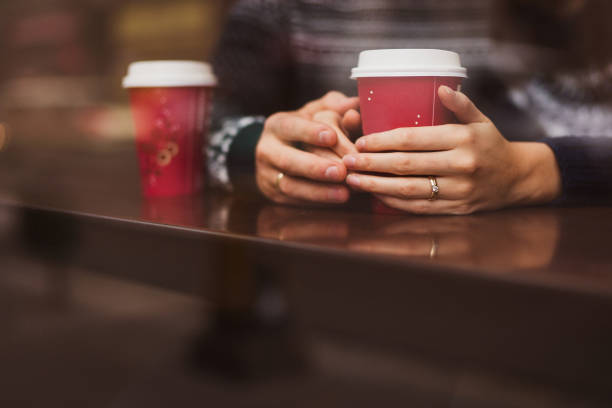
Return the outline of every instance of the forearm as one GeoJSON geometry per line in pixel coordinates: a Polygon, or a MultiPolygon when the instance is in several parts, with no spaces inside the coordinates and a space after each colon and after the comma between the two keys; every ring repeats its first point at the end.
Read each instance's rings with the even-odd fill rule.
{"type": "Polygon", "coordinates": [[[554,153],[550,147],[543,143],[529,142],[512,142],[510,146],[516,164],[515,181],[511,188],[510,199],[512,205],[537,204],[542,204],[551,202],[555,200],[561,195],[562,191],[561,173],[554,153]]]}

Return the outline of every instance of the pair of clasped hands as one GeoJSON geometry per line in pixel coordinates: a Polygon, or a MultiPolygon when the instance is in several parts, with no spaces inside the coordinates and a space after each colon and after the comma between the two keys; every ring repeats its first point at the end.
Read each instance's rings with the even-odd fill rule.
{"type": "Polygon", "coordinates": [[[277,113],[268,118],[256,150],[256,181],[261,192],[274,202],[286,204],[337,204],[347,202],[352,190],[372,193],[389,207],[417,214],[464,214],[514,205],[549,202],[559,194],[560,182],[555,158],[549,147],[540,143],[520,143],[507,141],[488,118],[482,114],[466,95],[442,85],[437,91],[443,105],[454,113],[460,123],[436,126],[400,128],[376,134],[360,135],[361,121],[358,98],[333,91],[295,111],[277,113]],[[436,200],[430,200],[432,189],[428,176],[436,176],[439,192],[436,200]]]}

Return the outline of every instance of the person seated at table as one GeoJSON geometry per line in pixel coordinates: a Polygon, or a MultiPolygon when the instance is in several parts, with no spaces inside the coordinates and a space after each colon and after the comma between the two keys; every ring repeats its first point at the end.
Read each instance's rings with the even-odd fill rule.
{"type": "Polygon", "coordinates": [[[318,1],[242,0],[233,8],[214,63],[222,84],[215,113],[215,129],[208,153],[210,174],[216,183],[240,193],[255,189],[277,203],[345,203],[353,189],[373,193],[389,206],[414,213],[463,214],[511,206],[557,202],[608,202],[612,196],[612,52],[609,46],[612,30],[606,20],[612,8],[605,0],[500,0],[494,4],[486,0],[444,2],[444,6],[435,2],[352,1],[318,1]],[[460,52],[470,75],[462,94],[442,86],[438,91],[442,103],[455,114],[460,124],[400,129],[350,140],[359,133],[360,123],[357,98],[347,97],[357,86],[347,77],[359,51],[365,48],[442,48],[460,52]],[[521,42],[532,45],[508,49],[491,41],[492,26],[497,28],[494,34],[502,39],[518,35],[521,42]],[[440,190],[436,200],[432,200],[428,175],[435,175],[440,190]],[[515,48],[532,50],[524,65],[515,48]]]}

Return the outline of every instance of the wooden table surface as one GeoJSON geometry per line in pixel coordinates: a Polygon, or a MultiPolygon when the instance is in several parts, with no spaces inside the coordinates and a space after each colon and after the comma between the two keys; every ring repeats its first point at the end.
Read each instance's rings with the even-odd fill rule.
{"type": "MultiPolygon", "coordinates": [[[[285,207],[208,190],[194,197],[146,200],[140,196],[134,148],[131,143],[47,143],[45,138],[20,140],[18,133],[0,156],[0,235],[5,263],[14,267],[3,279],[2,289],[16,298],[13,311],[31,307],[32,298],[24,299],[11,283],[18,276],[28,276],[36,263],[52,271],[87,271],[68,281],[88,282],[72,290],[80,299],[97,298],[96,279],[109,282],[100,287],[124,286],[125,297],[137,299],[147,289],[151,304],[176,306],[176,319],[158,320],[160,333],[178,325],[177,333],[190,340],[189,357],[168,357],[176,364],[149,380],[154,385],[132,388],[126,400],[134,407],[164,401],[202,401],[210,394],[221,404],[228,401],[240,406],[298,405],[291,395],[300,395],[302,405],[350,406],[363,401],[435,406],[606,406],[610,400],[612,355],[612,255],[609,234],[612,230],[612,207],[529,207],[465,216],[376,215],[369,212],[367,199],[357,199],[349,206],[329,209],[285,207]],[[201,378],[182,373],[184,364],[206,374],[201,378]],[[217,382],[220,377],[240,390],[235,396],[217,382]],[[170,384],[163,394],[159,384],[170,384]]],[[[70,353],[77,346],[59,335],[57,349],[28,348],[53,367],[48,357],[59,350],[69,355],[68,362],[120,358],[111,348],[70,353]]],[[[36,362],[24,357],[9,368],[0,368],[0,378],[21,378],[23,387],[39,386],[29,375],[36,362]]],[[[143,352],[143,358],[170,344],[181,351],[180,341],[172,337],[143,352]]],[[[92,374],[97,383],[113,384],[113,368],[92,374]]],[[[51,392],[47,406],[70,406],[64,395],[51,392]]],[[[21,344],[0,341],[0,353],[14,356],[21,344]]],[[[98,342],[122,342],[126,334],[104,334],[98,342]]],[[[145,337],[132,340],[127,347],[137,349],[148,342],[145,337]]],[[[104,310],[113,308],[112,296],[99,301],[104,310]]],[[[29,318],[21,312],[4,312],[17,321],[29,318]]],[[[15,386],[14,401],[24,402],[22,388],[15,386]]],[[[67,280],[65,273],[53,272],[51,282],[67,280]]],[[[117,397],[119,385],[100,395],[117,397]]],[[[62,374],[71,371],[59,369],[56,381],[64,387],[62,374]]],[[[143,313],[136,320],[143,322],[156,316],[143,313]]],[[[29,334],[23,342],[29,345],[37,335],[29,334]]],[[[100,322],[108,322],[108,314],[101,315],[100,322]]]]}

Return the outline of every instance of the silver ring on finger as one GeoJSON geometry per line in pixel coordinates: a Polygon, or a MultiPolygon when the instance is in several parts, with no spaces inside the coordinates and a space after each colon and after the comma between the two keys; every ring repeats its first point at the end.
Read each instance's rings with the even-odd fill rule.
{"type": "Polygon", "coordinates": [[[437,183],[437,180],[435,176],[429,176],[429,180],[431,187],[431,194],[428,200],[431,201],[437,200],[439,193],[439,187],[437,183]]]}
{"type": "Polygon", "coordinates": [[[280,183],[281,181],[284,177],[285,176],[283,172],[279,172],[276,177],[274,182],[274,186],[277,191],[281,193],[282,193],[281,189],[280,188],[280,183]]]}

